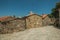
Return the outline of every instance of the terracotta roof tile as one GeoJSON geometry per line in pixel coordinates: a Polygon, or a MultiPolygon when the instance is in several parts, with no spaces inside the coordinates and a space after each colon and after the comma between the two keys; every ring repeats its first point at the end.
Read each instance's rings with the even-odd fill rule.
{"type": "Polygon", "coordinates": [[[43,19],[47,17],[47,14],[43,14],[42,17],[43,19]]]}
{"type": "Polygon", "coordinates": [[[5,17],[0,17],[0,21],[5,21],[9,19],[9,18],[13,18],[10,16],[3,16],[5,17]]]}

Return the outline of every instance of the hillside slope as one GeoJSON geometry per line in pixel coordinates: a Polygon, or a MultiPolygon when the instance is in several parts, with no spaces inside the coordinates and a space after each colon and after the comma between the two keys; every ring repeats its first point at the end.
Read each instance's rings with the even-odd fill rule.
{"type": "Polygon", "coordinates": [[[45,26],[47,27],[34,28],[28,29],[24,31],[19,32],[11,34],[0,34],[0,40],[60,40],[60,29],[55,28],[52,26],[45,26]]]}

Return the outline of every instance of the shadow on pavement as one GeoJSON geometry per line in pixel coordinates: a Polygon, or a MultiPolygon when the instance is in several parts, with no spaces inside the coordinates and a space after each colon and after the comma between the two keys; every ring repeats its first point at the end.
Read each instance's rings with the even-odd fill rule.
{"type": "Polygon", "coordinates": [[[60,29],[60,25],[56,24],[58,25],[54,26],[55,28],[60,29]]]}

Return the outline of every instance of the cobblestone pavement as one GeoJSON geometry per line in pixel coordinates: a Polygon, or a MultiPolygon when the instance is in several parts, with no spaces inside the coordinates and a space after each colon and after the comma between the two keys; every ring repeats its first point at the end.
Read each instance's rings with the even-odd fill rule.
{"type": "Polygon", "coordinates": [[[44,26],[46,27],[34,28],[28,29],[24,31],[18,32],[11,34],[0,34],[0,40],[60,40],[60,29],[55,28],[52,26],[44,26]]]}

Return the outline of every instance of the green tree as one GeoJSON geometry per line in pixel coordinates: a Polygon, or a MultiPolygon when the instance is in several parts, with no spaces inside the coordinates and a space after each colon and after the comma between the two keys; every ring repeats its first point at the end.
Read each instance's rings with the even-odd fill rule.
{"type": "Polygon", "coordinates": [[[57,28],[60,28],[59,19],[59,12],[60,6],[60,2],[56,3],[55,9],[54,7],[52,10],[52,11],[50,15],[52,15],[55,19],[56,20],[54,24],[57,28]]]}
{"type": "Polygon", "coordinates": [[[60,2],[56,3],[56,4],[55,8],[52,8],[52,11],[50,15],[49,14],[50,17],[59,18],[58,14],[59,15],[58,9],[60,8],[60,2]]]}

